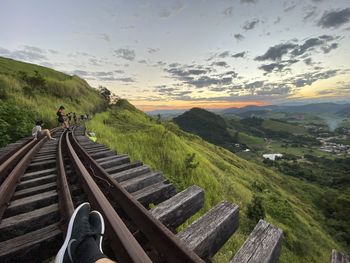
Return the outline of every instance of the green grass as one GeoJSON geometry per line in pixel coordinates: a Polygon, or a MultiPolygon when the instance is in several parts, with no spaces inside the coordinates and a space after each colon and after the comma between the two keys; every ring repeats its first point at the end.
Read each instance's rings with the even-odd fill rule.
{"type": "Polygon", "coordinates": [[[5,145],[22,137],[30,135],[35,120],[43,119],[47,127],[52,127],[57,125],[57,120],[56,111],[60,105],[64,105],[66,109],[66,113],[75,111],[78,115],[88,113],[92,113],[103,110],[106,106],[105,102],[99,94],[97,90],[89,86],[86,81],[76,76],[70,76],[60,72],[47,68],[0,57],[0,147],[5,145]],[[26,76],[31,77],[35,75],[36,70],[42,78],[45,84],[40,86],[30,85],[20,76],[25,72],[26,76]]]}
{"type": "Polygon", "coordinates": [[[203,210],[185,224],[181,229],[215,205],[225,199],[240,206],[240,228],[218,253],[215,257],[214,262],[227,262],[242,244],[252,229],[252,223],[247,217],[246,210],[254,194],[261,194],[266,212],[266,220],[283,229],[285,237],[280,262],[328,262],[332,248],[344,249],[329,236],[321,223],[323,218],[322,214],[317,210],[314,204],[326,190],[294,178],[280,175],[273,171],[247,161],[220,147],[210,144],[198,137],[184,132],[171,122],[160,123],[133,108],[125,101],[120,101],[118,106],[107,112],[96,114],[93,120],[88,123],[88,129],[97,133],[98,141],[121,153],[128,153],[133,160],[140,160],[155,170],[161,170],[170,181],[180,190],[194,184],[198,185],[205,190],[205,206],[203,210]],[[200,163],[196,169],[186,169],[186,159],[195,152],[195,162],[200,163]],[[262,191],[257,190],[257,184],[262,191]]]}
{"type": "Polygon", "coordinates": [[[285,132],[295,134],[307,134],[307,130],[304,127],[287,123],[277,121],[269,119],[265,119],[262,124],[262,127],[269,130],[280,132],[285,132]]]}

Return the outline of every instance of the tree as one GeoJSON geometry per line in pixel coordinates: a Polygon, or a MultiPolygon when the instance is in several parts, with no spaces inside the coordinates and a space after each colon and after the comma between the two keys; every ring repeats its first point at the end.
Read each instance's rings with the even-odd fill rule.
{"type": "Polygon", "coordinates": [[[109,103],[107,104],[114,104],[119,100],[119,96],[118,96],[110,91],[108,88],[101,86],[98,87],[99,92],[104,99],[109,103]]]}

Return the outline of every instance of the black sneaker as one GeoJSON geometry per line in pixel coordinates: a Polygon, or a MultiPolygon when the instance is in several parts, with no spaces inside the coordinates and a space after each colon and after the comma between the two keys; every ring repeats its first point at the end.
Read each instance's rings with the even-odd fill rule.
{"type": "Polygon", "coordinates": [[[99,212],[95,210],[90,212],[89,219],[90,224],[91,232],[96,234],[95,235],[94,238],[99,249],[100,249],[101,253],[103,253],[102,246],[102,241],[105,228],[104,220],[100,212],[99,212]]]}
{"type": "Polygon", "coordinates": [[[87,235],[91,233],[89,221],[90,206],[91,205],[87,202],[78,206],[75,210],[73,214],[70,219],[65,240],[55,259],[55,263],[69,263],[73,262],[73,258],[74,256],[75,250],[80,243],[87,235]]]}

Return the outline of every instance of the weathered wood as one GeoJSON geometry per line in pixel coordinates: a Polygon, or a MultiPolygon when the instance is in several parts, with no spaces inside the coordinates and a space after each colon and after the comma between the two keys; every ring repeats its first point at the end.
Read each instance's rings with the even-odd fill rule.
{"type": "Polygon", "coordinates": [[[13,197],[12,200],[16,200],[22,198],[32,195],[33,195],[49,191],[49,190],[53,190],[57,188],[57,186],[56,182],[51,182],[53,183],[50,183],[33,187],[21,190],[15,192],[13,197]]]}
{"type": "Polygon", "coordinates": [[[54,174],[56,172],[56,168],[48,168],[50,169],[46,169],[32,172],[26,173],[21,177],[21,181],[23,181],[37,178],[43,176],[51,174],[54,174]]]}
{"type": "Polygon", "coordinates": [[[53,154],[49,155],[39,156],[33,158],[32,160],[33,162],[37,162],[46,160],[55,159],[55,155],[53,154]]]}
{"type": "Polygon", "coordinates": [[[137,162],[130,163],[119,165],[115,167],[113,167],[113,173],[111,173],[109,174],[113,177],[117,175],[116,174],[121,172],[124,171],[137,167],[144,165],[141,163],[143,162],[135,161],[137,162]]]}
{"type": "Polygon", "coordinates": [[[95,158],[95,162],[96,161],[99,163],[109,160],[116,158],[116,156],[119,156],[117,155],[111,155],[113,156],[109,156],[100,158],[95,158]]]}
{"type": "MultiPolygon", "coordinates": [[[[123,181],[131,179],[140,175],[145,174],[150,172],[150,168],[148,166],[144,165],[123,171],[117,173],[113,173],[112,176],[117,182],[123,182],[123,181]]],[[[106,172],[109,172],[112,168],[108,169],[106,169],[106,172]]],[[[111,171],[115,172],[115,168],[111,171]]]]}
{"type": "Polygon", "coordinates": [[[144,174],[132,179],[121,182],[121,186],[131,193],[139,190],[153,184],[164,180],[163,176],[158,172],[152,172],[150,173],[144,174]]]}
{"type": "Polygon", "coordinates": [[[98,158],[110,156],[116,155],[115,151],[110,150],[106,150],[106,151],[99,152],[90,154],[91,157],[95,159],[98,158]]]}
{"type": "Polygon", "coordinates": [[[154,184],[132,193],[132,194],[136,200],[137,200],[143,205],[147,207],[150,203],[157,204],[166,200],[176,194],[176,190],[175,187],[166,180],[158,183],[154,184]]]}
{"type": "Polygon", "coordinates": [[[209,260],[225,243],[237,229],[239,225],[239,207],[224,200],[213,208],[203,216],[192,223],[191,225],[181,232],[177,234],[178,238],[186,244],[188,248],[194,251],[198,255],[205,260],[209,260]]]}
{"type": "Polygon", "coordinates": [[[350,263],[350,256],[344,254],[335,250],[334,248],[332,251],[331,259],[331,263],[350,263]]]}
{"type": "Polygon", "coordinates": [[[59,221],[59,213],[58,204],[55,204],[48,206],[25,213],[10,217],[3,220],[0,225],[0,241],[10,239],[24,234],[28,232],[36,230],[59,221]]]}
{"type": "Polygon", "coordinates": [[[53,203],[57,202],[58,195],[56,191],[50,191],[43,193],[32,196],[27,197],[13,201],[10,204],[6,210],[4,215],[5,217],[9,217],[22,213],[28,212],[35,209],[53,204],[53,203]]]}
{"type": "Polygon", "coordinates": [[[177,194],[169,199],[158,205],[158,206],[151,210],[151,214],[169,228],[174,230],[183,223],[189,218],[200,210],[204,205],[204,191],[199,186],[194,185],[177,194]]]}
{"type": "Polygon", "coordinates": [[[57,252],[57,248],[62,241],[62,233],[59,228],[57,223],[46,227],[9,240],[0,243],[0,262],[41,262],[41,259],[49,255],[53,255],[57,252]]]}
{"type": "Polygon", "coordinates": [[[230,262],[231,263],[258,263],[262,262],[267,263],[277,262],[280,254],[283,232],[279,229],[263,220],[260,220],[248,238],[230,262]]]}
{"type": "Polygon", "coordinates": [[[40,170],[47,168],[50,168],[55,166],[56,164],[56,160],[46,160],[48,161],[33,162],[28,166],[27,171],[40,170]]]}
{"type": "Polygon", "coordinates": [[[124,164],[126,163],[130,163],[130,159],[128,155],[118,155],[114,158],[106,161],[100,162],[98,163],[105,169],[118,165],[124,164]]]}
{"type": "Polygon", "coordinates": [[[38,178],[24,181],[17,185],[17,186],[16,190],[20,190],[25,189],[31,187],[37,186],[41,184],[45,184],[50,183],[56,181],[57,175],[55,174],[51,174],[38,178]]]}

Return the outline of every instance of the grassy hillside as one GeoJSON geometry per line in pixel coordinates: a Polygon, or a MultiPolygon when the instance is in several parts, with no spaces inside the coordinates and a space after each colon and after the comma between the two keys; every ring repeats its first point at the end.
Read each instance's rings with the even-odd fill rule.
{"type": "Polygon", "coordinates": [[[42,119],[47,123],[47,127],[52,127],[57,125],[56,116],[56,111],[60,105],[64,105],[67,112],[76,112],[77,114],[88,113],[99,111],[105,108],[105,102],[99,94],[97,90],[90,87],[86,81],[76,76],[70,76],[60,72],[44,67],[0,57],[0,147],[5,145],[10,142],[25,136],[29,135],[35,120],[42,119]]]}
{"type": "MultiPolygon", "coordinates": [[[[323,223],[325,218],[316,208],[317,201],[324,200],[327,188],[320,188],[298,179],[278,174],[268,169],[244,160],[229,151],[206,142],[197,136],[186,133],[170,122],[160,123],[136,109],[125,100],[120,100],[114,108],[102,113],[96,114],[93,120],[88,123],[88,129],[92,130],[97,133],[98,140],[121,153],[127,153],[135,160],[141,160],[155,169],[163,171],[166,177],[172,181],[180,190],[195,183],[205,189],[205,211],[224,199],[240,205],[240,226],[239,230],[216,256],[214,262],[227,262],[242,244],[258,218],[250,216],[254,201],[259,199],[264,210],[266,220],[283,229],[285,237],[280,262],[329,262],[331,249],[336,248],[344,251],[345,246],[337,243],[325,232],[323,223]]],[[[344,191],[344,195],[350,195],[349,190],[344,191]]]]}
{"type": "Polygon", "coordinates": [[[287,123],[275,120],[269,119],[265,119],[262,124],[262,127],[268,130],[279,132],[283,132],[295,134],[307,134],[307,130],[303,127],[302,126],[294,125],[287,123]]]}

